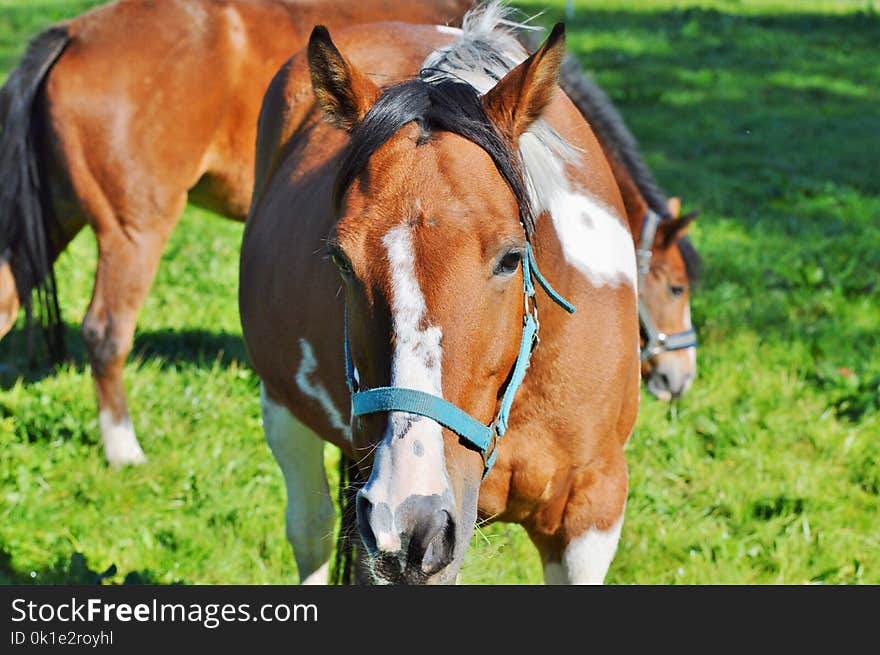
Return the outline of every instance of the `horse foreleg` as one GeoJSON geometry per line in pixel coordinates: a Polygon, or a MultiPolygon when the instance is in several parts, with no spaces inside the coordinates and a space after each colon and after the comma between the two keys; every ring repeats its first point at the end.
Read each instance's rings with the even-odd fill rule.
{"type": "Polygon", "coordinates": [[[324,441],[291,414],[287,408],[271,399],[261,383],[261,407],[264,431],[269,446],[283,473],[287,490],[286,534],[293,550],[301,584],[327,584],[330,558],[333,546],[335,511],[330,494],[324,463],[324,441]]]}
{"type": "Polygon", "coordinates": [[[145,462],[146,458],[138,442],[128,409],[123,374],[124,364],[131,350],[138,314],[151,287],[170,226],[163,229],[129,235],[119,229],[98,231],[98,262],[92,298],[82,325],[82,333],[90,362],[96,389],[99,423],[106,460],[114,467],[145,462]]]}
{"type": "Polygon", "coordinates": [[[564,509],[564,519],[558,531],[551,537],[529,533],[541,553],[545,584],[603,584],[616,552],[623,523],[627,489],[626,465],[622,458],[599,470],[588,470],[574,476],[568,500],[564,509]]]}

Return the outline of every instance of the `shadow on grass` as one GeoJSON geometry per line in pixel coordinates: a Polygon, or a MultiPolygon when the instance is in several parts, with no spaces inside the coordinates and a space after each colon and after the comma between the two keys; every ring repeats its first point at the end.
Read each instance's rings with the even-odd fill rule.
{"type": "Polygon", "coordinates": [[[862,145],[875,139],[880,126],[878,107],[880,75],[873,65],[880,23],[877,13],[738,16],[712,10],[695,9],[649,12],[582,10],[569,23],[572,50],[609,93],[646,150],[646,158],[671,195],[684,193],[696,207],[722,212],[747,226],[767,212],[767,200],[828,183],[876,194],[880,188],[872,151],[862,145]]]}
{"type": "MultiPolygon", "coordinates": [[[[19,570],[13,564],[11,555],[5,546],[0,545],[0,585],[59,585],[94,585],[117,584],[130,585],[147,584],[151,585],[166,584],[153,572],[148,569],[128,572],[119,582],[119,572],[114,564],[101,572],[92,569],[88,564],[86,556],[79,552],[73,552],[69,558],[59,557],[53,565],[39,570],[19,570]]],[[[186,584],[178,580],[170,584],[186,584]]]]}
{"type": "MultiPolygon", "coordinates": [[[[164,329],[140,332],[136,335],[129,361],[159,361],[162,365],[185,364],[199,368],[228,367],[234,362],[247,364],[248,358],[241,335],[197,329],[178,330],[164,329]]],[[[0,342],[0,389],[9,389],[20,379],[27,383],[37,382],[55,374],[56,367],[50,364],[41,335],[35,335],[36,351],[36,366],[30,367],[26,353],[27,335],[23,329],[17,327],[0,342]]],[[[71,365],[81,373],[89,370],[88,360],[78,326],[66,322],[64,328],[68,354],[63,364],[71,365]]]]}

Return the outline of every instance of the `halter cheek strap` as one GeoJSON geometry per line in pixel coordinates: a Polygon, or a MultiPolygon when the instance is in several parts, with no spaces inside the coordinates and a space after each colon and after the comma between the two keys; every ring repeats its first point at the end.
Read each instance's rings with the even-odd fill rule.
{"type": "Polygon", "coordinates": [[[662,218],[652,210],[648,209],[644,220],[639,242],[636,252],[637,258],[639,291],[638,308],[640,322],[646,337],[646,343],[641,352],[641,360],[643,361],[667,351],[681,350],[697,346],[696,334],[693,328],[672,334],[663,333],[657,329],[641,293],[645,278],[649,270],[652,257],[652,249],[656,236],[657,230],[662,218]]]}
{"type": "Polygon", "coordinates": [[[554,290],[538,270],[531,246],[527,243],[525,255],[522,259],[524,306],[523,325],[519,351],[496,416],[489,425],[485,425],[453,404],[438,396],[417,390],[391,386],[360,391],[350,351],[348,332],[348,318],[346,305],[344,347],[347,383],[352,394],[352,416],[356,417],[368,414],[398,411],[415,414],[429,418],[459,435],[466,443],[480,452],[484,463],[484,479],[497,458],[497,440],[505,434],[515,394],[523,381],[530,362],[530,358],[538,339],[539,324],[535,302],[535,286],[533,280],[538,282],[551,299],[572,315],[575,311],[575,307],[554,290]]]}

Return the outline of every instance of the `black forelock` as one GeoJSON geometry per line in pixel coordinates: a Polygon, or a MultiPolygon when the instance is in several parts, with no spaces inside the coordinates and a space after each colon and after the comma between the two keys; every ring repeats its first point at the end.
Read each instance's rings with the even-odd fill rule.
{"type": "Polygon", "coordinates": [[[519,206],[520,218],[529,239],[534,232],[534,218],[516,152],[501,136],[492,123],[485,111],[477,91],[467,83],[446,78],[438,80],[411,79],[387,87],[361,122],[352,132],[350,141],[342,157],[334,186],[333,198],[336,210],[340,209],[345,192],[365,169],[369,160],[381,146],[408,123],[416,122],[425,135],[438,132],[454,133],[470,141],[481,148],[491,157],[498,171],[510,188],[519,206]]]}

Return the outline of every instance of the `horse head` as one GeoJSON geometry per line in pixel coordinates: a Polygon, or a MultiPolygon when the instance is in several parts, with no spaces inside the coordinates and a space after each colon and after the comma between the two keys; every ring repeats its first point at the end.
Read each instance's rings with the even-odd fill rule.
{"type": "MultiPolygon", "coordinates": [[[[523,347],[525,271],[533,220],[516,154],[518,138],[540,117],[555,89],[564,50],[564,30],[558,25],[543,45],[482,96],[471,86],[454,80],[432,81],[413,79],[380,89],[340,53],[323,27],[314,30],[307,50],[313,90],[327,120],[350,133],[350,144],[340,164],[335,193],[338,218],[328,239],[328,253],[343,280],[352,385],[361,390],[382,388],[403,389],[443,401],[491,428],[523,347]]],[[[376,582],[450,582],[460,569],[477,517],[477,501],[487,457],[453,430],[422,414],[391,410],[353,417],[352,438],[366,482],[357,497],[358,524],[376,582]]]]}
{"type": "Polygon", "coordinates": [[[690,292],[697,275],[698,259],[686,236],[687,231],[697,215],[696,211],[681,216],[679,198],[670,198],[668,204],[671,218],[658,223],[651,253],[650,266],[642,279],[641,299],[652,327],[642,341],[660,338],[655,348],[648,345],[643,357],[642,374],[648,389],[655,397],[667,401],[679,398],[690,388],[696,375],[696,349],[690,310],[690,292]]]}

